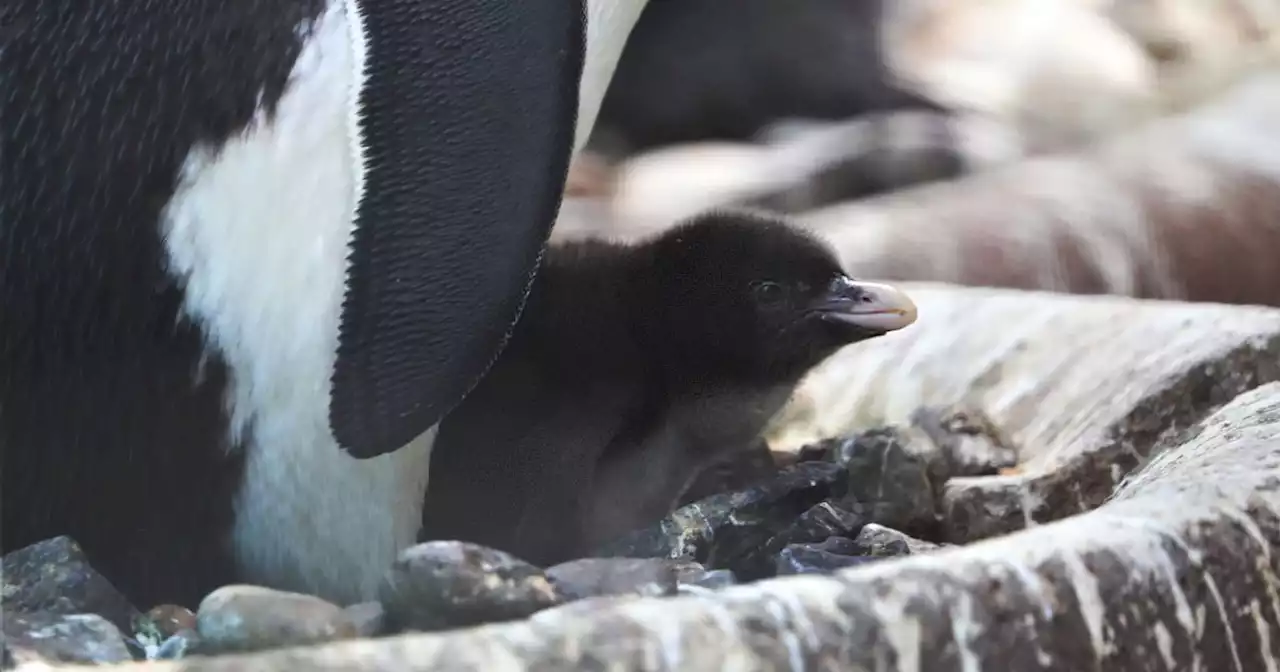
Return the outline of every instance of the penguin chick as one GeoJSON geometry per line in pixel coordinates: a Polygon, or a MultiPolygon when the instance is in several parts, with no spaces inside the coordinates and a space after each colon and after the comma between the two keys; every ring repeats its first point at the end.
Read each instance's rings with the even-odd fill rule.
{"type": "Polygon", "coordinates": [[[486,377],[441,424],[433,452],[431,482],[424,508],[423,539],[463,539],[499,548],[544,566],[577,557],[609,539],[667,515],[698,473],[731,451],[748,449],[810,369],[843,346],[910,325],[916,308],[904,294],[889,286],[854,282],[842,270],[833,251],[815,237],[783,222],[740,211],[708,213],[633,247],[591,240],[551,247],[510,341],[486,377]]]}

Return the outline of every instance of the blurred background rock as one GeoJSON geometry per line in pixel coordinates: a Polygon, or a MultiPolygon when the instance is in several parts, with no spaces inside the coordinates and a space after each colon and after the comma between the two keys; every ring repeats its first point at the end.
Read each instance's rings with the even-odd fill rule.
{"type": "Polygon", "coordinates": [[[1256,0],[652,0],[626,49],[589,146],[574,166],[554,239],[590,237],[629,238],[649,234],[708,207],[743,205],[786,213],[835,242],[851,271],[860,277],[1220,302],[1280,304],[1280,2],[1256,0]]]}

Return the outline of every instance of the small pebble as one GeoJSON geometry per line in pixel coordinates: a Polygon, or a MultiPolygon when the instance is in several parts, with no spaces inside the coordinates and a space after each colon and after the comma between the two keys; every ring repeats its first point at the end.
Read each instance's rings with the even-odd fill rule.
{"type": "Polygon", "coordinates": [[[404,550],[384,579],[379,592],[380,601],[385,607],[389,626],[393,629],[429,631],[523,618],[542,610],[563,603],[565,598],[540,569],[507,553],[473,544],[455,541],[431,541],[404,550]]]}
{"type": "Polygon", "coordinates": [[[159,605],[134,619],[134,633],[141,635],[145,635],[162,641],[183,630],[194,630],[197,626],[196,616],[187,608],[175,605],[159,605]]]}
{"type": "Polygon", "coordinates": [[[660,558],[584,558],[553,566],[544,571],[547,576],[567,599],[573,600],[598,596],[635,594],[645,596],[666,596],[675,594],[678,583],[678,574],[682,561],[660,558]]]}
{"type": "Polygon", "coordinates": [[[346,619],[342,609],[320,598],[304,594],[278,591],[252,585],[232,585],[217,589],[203,599],[197,613],[197,629],[200,639],[199,652],[203,654],[252,651],[331,641],[355,637],[357,631],[346,619]]]}

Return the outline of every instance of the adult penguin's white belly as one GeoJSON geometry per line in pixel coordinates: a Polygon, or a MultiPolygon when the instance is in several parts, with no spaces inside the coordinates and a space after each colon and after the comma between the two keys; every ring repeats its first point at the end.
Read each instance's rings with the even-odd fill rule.
{"type": "Polygon", "coordinates": [[[113,12],[56,12],[37,0],[19,0],[0,52],[0,70],[18,93],[2,103],[5,257],[0,267],[0,371],[0,444],[5,462],[2,512],[5,550],[59,534],[76,537],[97,567],[140,603],[191,602],[223,581],[247,581],[352,602],[372,596],[380,576],[418,531],[434,426],[485,371],[514,321],[559,201],[569,154],[585,137],[642,0],[591,0],[581,7],[468,0],[379,3],[362,0],[283,0],[247,10],[216,0],[182,0],[113,12]]]}

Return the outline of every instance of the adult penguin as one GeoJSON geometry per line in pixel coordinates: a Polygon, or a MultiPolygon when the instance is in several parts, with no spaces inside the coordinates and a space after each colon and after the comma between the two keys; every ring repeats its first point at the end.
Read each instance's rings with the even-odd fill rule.
{"type": "Polygon", "coordinates": [[[8,0],[0,12],[0,332],[0,448],[3,452],[2,531],[5,551],[62,533],[77,539],[94,565],[138,603],[193,603],[222,582],[248,581],[350,603],[373,595],[380,576],[418,531],[434,427],[493,361],[517,316],[558,207],[569,157],[589,131],[617,58],[644,1],[514,2],[507,0],[168,0],[164,2],[8,0]]]}

